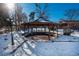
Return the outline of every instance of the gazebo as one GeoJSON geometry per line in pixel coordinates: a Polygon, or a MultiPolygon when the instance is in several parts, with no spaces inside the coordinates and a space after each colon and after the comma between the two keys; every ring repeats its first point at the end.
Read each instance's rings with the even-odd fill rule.
{"type": "Polygon", "coordinates": [[[48,36],[49,41],[50,40],[50,36],[55,36],[53,35],[58,33],[51,32],[52,27],[53,28],[57,28],[56,24],[57,25],[58,24],[44,20],[43,21],[35,20],[35,21],[21,24],[25,31],[27,29],[28,30],[28,34],[24,35],[27,37],[29,36],[40,35],[40,36],[44,35],[48,36]]]}

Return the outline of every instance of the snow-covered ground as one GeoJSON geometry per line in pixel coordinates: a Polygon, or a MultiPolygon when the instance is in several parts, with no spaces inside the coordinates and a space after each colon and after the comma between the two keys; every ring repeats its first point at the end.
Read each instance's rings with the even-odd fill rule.
{"type": "Polygon", "coordinates": [[[22,38],[19,34],[18,36],[18,33],[14,32],[14,36],[13,34],[14,38],[14,43],[16,44],[12,46],[11,43],[11,37],[10,33],[0,35],[0,56],[9,56],[7,55],[12,56],[10,55],[15,56],[20,56],[25,55],[26,56],[35,55],[33,54],[32,53],[28,47],[27,42],[26,44],[27,38],[25,41],[23,36],[22,38]]]}
{"type": "Polygon", "coordinates": [[[37,42],[36,44],[37,46],[31,51],[34,51],[35,54],[39,56],[52,56],[56,55],[60,56],[61,54],[61,56],[65,55],[63,56],[68,55],[66,56],[73,55],[79,55],[79,42],[37,42]]]}
{"type": "Polygon", "coordinates": [[[30,46],[31,51],[37,55],[38,56],[55,56],[53,55],[57,56],[55,55],[62,56],[70,56],[68,55],[73,56],[71,55],[75,56],[79,55],[79,38],[78,34],[79,36],[78,32],[74,32],[75,34],[70,35],[72,36],[59,35],[58,38],[56,38],[46,42],[47,41],[37,41],[33,43],[35,43],[35,47],[33,48],[30,46]],[[76,35],[77,35],[77,36],[76,37],[76,35]]]}
{"type": "MultiPolygon", "coordinates": [[[[33,52],[34,51],[36,55],[46,56],[59,55],[79,55],[79,43],[79,38],[77,38],[75,40],[77,39],[78,41],[78,42],[76,41],[74,41],[74,38],[70,37],[72,38],[69,37],[69,38],[66,36],[65,35],[64,38],[58,38],[58,40],[56,39],[54,39],[54,41],[50,41],[46,42],[42,41],[38,42],[40,41],[36,42],[36,46],[37,47],[33,48],[33,52]],[[70,39],[72,39],[73,42],[70,41],[70,39]],[[65,41],[65,39],[66,39],[66,40],[65,41]],[[55,41],[55,40],[56,40],[57,41],[55,41]],[[69,41],[69,42],[68,43],[68,41],[69,41]]],[[[61,36],[59,37],[63,37],[63,36],[61,36]]]]}
{"type": "Polygon", "coordinates": [[[4,55],[5,50],[9,47],[7,47],[9,43],[10,45],[11,43],[10,44],[11,40],[10,39],[11,37],[9,33],[7,37],[7,34],[3,34],[1,35],[0,36],[0,55],[4,55]]]}
{"type": "Polygon", "coordinates": [[[7,55],[20,56],[34,56],[32,55],[41,56],[49,56],[60,55],[58,56],[62,55],[60,56],[65,55],[79,55],[79,33],[77,32],[72,33],[71,36],[59,35],[58,38],[52,39],[52,37],[50,41],[44,41],[40,40],[42,41],[35,41],[30,39],[32,38],[26,38],[22,36],[20,36],[22,35],[17,33],[17,32],[14,32],[14,40],[15,44],[13,47],[11,44],[11,38],[10,33],[4,34],[1,35],[0,33],[0,55],[2,56],[6,55],[7,57],[7,55]]]}
{"type": "Polygon", "coordinates": [[[75,31],[70,35],[72,36],[79,37],[79,31],[75,31]]]}

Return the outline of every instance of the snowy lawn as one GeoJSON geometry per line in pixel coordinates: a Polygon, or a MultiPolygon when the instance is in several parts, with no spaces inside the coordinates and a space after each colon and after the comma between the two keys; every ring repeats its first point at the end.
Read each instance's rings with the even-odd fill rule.
{"type": "Polygon", "coordinates": [[[36,45],[36,47],[31,50],[37,55],[40,56],[55,56],[53,55],[64,56],[62,55],[66,56],[65,55],[69,56],[70,55],[79,55],[79,42],[37,42],[36,45]]]}
{"type": "Polygon", "coordinates": [[[26,40],[24,43],[23,37],[19,36],[18,33],[14,32],[14,41],[15,45],[13,47],[11,44],[11,38],[10,33],[0,35],[0,56],[12,56],[10,55],[15,56],[23,56],[21,55],[25,56],[24,55],[28,56],[32,55],[32,54],[27,45],[26,40]],[[17,49],[17,47],[18,47],[18,48],[17,49]]]}
{"type": "Polygon", "coordinates": [[[55,40],[51,40],[47,42],[41,41],[36,41],[35,44],[36,45],[35,48],[31,48],[31,51],[37,55],[40,56],[55,56],[53,55],[58,56],[70,56],[68,55],[73,56],[71,55],[75,56],[79,55],[79,37],[68,36],[60,35],[58,36],[60,37],[53,39],[55,40]]]}
{"type": "Polygon", "coordinates": [[[40,56],[55,56],[53,55],[57,56],[55,55],[61,56],[65,55],[63,56],[67,55],[65,56],[73,55],[73,56],[77,55],[75,56],[79,55],[79,39],[78,34],[79,36],[78,32],[76,33],[75,33],[77,36],[78,37],[74,36],[74,33],[72,36],[59,35],[58,38],[52,39],[51,37],[51,40],[46,42],[41,40],[37,41],[31,40],[31,38],[27,39],[29,38],[25,38],[26,39],[29,41],[24,42],[23,38],[24,40],[24,37],[20,36],[22,35],[17,35],[19,34],[15,32],[14,35],[14,39],[15,45],[13,46],[11,46],[11,38],[10,33],[0,35],[0,55],[2,56],[6,55],[7,57],[7,55],[22,56],[31,56],[35,55],[40,56]],[[17,50],[11,54],[8,54],[14,50],[15,49],[17,50]],[[21,44],[22,44],[18,49],[17,47],[21,44]]]}
{"type": "Polygon", "coordinates": [[[7,34],[3,34],[1,35],[0,36],[0,55],[4,55],[5,50],[8,48],[8,44],[11,44],[11,39],[10,41],[11,37],[9,33],[7,37],[7,34]]]}

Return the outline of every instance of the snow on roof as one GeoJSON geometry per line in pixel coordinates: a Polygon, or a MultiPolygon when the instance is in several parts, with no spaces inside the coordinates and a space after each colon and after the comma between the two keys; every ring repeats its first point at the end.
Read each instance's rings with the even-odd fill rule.
{"type": "Polygon", "coordinates": [[[60,21],[69,22],[79,22],[79,20],[62,20],[60,21]]]}

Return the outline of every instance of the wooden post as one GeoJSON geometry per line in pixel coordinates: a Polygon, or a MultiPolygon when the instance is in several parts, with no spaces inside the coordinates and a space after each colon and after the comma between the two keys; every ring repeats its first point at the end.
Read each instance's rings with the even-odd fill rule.
{"type": "Polygon", "coordinates": [[[29,32],[29,26],[27,26],[28,34],[29,32]]]}
{"type": "Polygon", "coordinates": [[[45,33],[46,31],[46,26],[45,28],[45,33]]]}
{"type": "Polygon", "coordinates": [[[31,30],[31,34],[33,32],[33,28],[34,27],[30,26],[31,30]]]}
{"type": "Polygon", "coordinates": [[[50,30],[50,26],[49,29],[49,41],[50,39],[50,33],[51,35],[50,30]]]}
{"type": "Polygon", "coordinates": [[[57,38],[58,36],[58,25],[56,26],[57,32],[57,38]]]}
{"type": "Polygon", "coordinates": [[[45,26],[44,28],[44,32],[47,32],[45,30],[45,26]]]}
{"type": "Polygon", "coordinates": [[[36,33],[37,31],[37,26],[36,28],[36,33]]]}
{"type": "Polygon", "coordinates": [[[25,33],[25,25],[23,25],[23,30],[25,33]]]}
{"type": "Polygon", "coordinates": [[[48,38],[50,41],[50,29],[48,25],[49,32],[48,34],[48,38]]]}
{"type": "Polygon", "coordinates": [[[42,25],[41,27],[41,33],[42,31],[42,25]]]}

